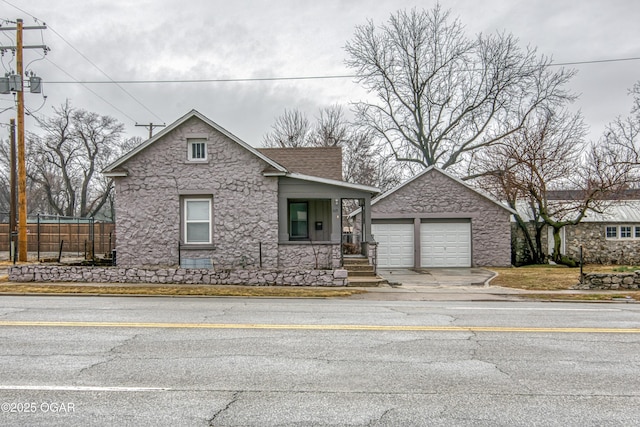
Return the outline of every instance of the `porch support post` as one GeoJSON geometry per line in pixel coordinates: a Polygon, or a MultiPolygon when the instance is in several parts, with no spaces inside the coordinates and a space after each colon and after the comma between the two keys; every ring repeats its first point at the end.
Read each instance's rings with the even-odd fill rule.
{"type": "Polygon", "coordinates": [[[363,213],[362,217],[363,221],[362,228],[362,242],[368,242],[372,240],[371,237],[371,195],[366,195],[364,199],[364,203],[362,207],[362,213],[363,213]]]}
{"type": "Polygon", "coordinates": [[[342,202],[340,198],[333,198],[331,201],[331,210],[332,214],[331,223],[331,237],[330,235],[331,242],[335,242],[341,244],[342,236],[342,202]]]}

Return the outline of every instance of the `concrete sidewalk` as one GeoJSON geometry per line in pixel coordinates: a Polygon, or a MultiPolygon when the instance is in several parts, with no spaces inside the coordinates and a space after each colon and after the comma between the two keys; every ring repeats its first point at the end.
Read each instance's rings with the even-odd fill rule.
{"type": "Polygon", "coordinates": [[[379,300],[418,300],[426,301],[430,300],[479,301],[503,301],[516,300],[522,291],[515,289],[489,286],[488,282],[496,275],[492,272],[481,268],[436,268],[434,269],[378,269],[378,275],[387,280],[390,285],[373,288],[366,288],[367,293],[355,295],[349,298],[356,299],[379,300]]]}

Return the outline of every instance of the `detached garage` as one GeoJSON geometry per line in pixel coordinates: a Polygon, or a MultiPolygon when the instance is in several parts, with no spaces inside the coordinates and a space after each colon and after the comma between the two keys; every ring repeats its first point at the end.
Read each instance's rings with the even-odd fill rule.
{"type": "Polygon", "coordinates": [[[377,264],[379,268],[418,268],[500,266],[509,266],[511,260],[510,217],[513,212],[507,207],[472,188],[462,181],[435,167],[430,167],[410,180],[371,201],[372,239],[377,242],[377,264]]]}

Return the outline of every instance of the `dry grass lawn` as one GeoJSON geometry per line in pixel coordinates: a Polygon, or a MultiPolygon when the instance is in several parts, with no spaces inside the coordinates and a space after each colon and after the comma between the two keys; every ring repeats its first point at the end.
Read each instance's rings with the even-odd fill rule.
{"type": "MultiPolygon", "coordinates": [[[[521,267],[501,268],[491,268],[491,270],[497,272],[498,276],[491,281],[491,285],[535,291],[550,291],[567,290],[579,282],[580,269],[556,265],[534,265],[521,267]]],[[[640,301],[640,291],[623,291],[612,293],[598,293],[597,291],[586,294],[577,292],[573,294],[565,293],[550,293],[538,292],[529,295],[524,294],[520,297],[541,300],[557,300],[610,301],[640,301]]],[[[622,266],[586,265],[583,269],[584,273],[597,272],[628,272],[640,270],[639,266],[622,266]]]]}
{"type": "MultiPolygon", "coordinates": [[[[533,265],[529,266],[501,268],[489,268],[499,274],[491,281],[491,285],[515,288],[529,290],[562,290],[569,289],[578,283],[580,278],[580,269],[557,265],[533,265]]],[[[632,266],[585,265],[583,269],[584,273],[597,272],[626,272],[640,270],[640,267],[632,266]]]]}
{"type": "Polygon", "coordinates": [[[562,266],[552,265],[532,265],[532,266],[497,268],[490,268],[491,271],[495,271],[499,275],[491,281],[491,285],[530,290],[555,290],[568,289],[579,282],[580,273],[579,269],[562,266]]]}

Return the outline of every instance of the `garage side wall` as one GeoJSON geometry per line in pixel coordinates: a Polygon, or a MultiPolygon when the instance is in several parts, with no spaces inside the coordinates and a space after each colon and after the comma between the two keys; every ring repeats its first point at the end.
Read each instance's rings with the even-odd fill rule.
{"type": "Polygon", "coordinates": [[[454,221],[469,220],[471,224],[471,266],[509,266],[511,262],[510,212],[496,203],[476,192],[436,169],[432,169],[378,201],[371,208],[372,220],[403,220],[412,219],[417,222],[450,220],[454,221]]]}

